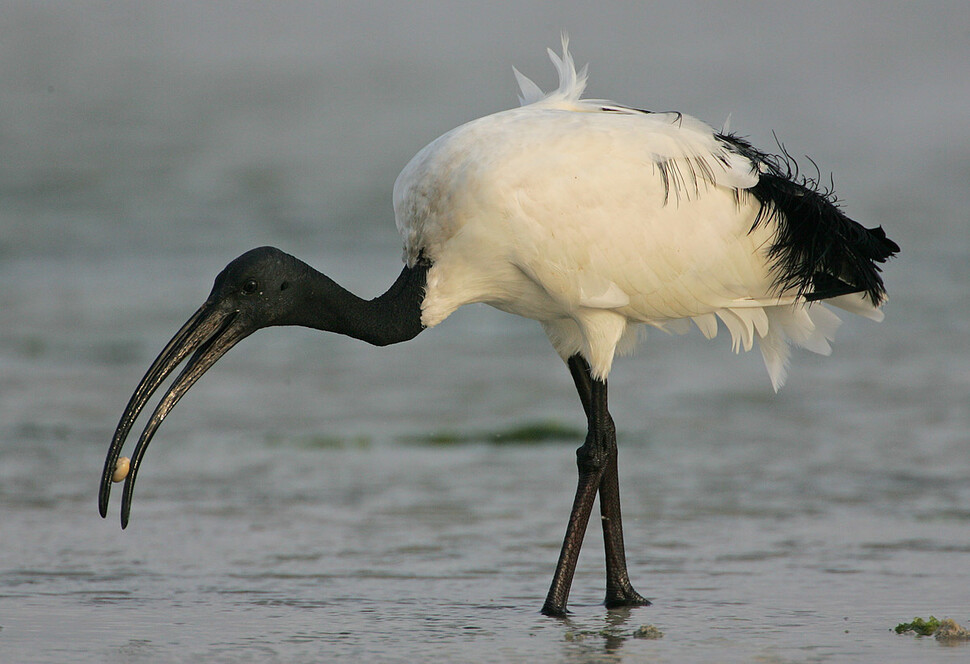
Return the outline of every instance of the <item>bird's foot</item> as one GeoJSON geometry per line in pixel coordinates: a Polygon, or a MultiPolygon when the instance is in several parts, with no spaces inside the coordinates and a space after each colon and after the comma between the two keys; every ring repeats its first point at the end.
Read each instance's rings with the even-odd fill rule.
{"type": "Polygon", "coordinates": [[[624,588],[608,589],[604,605],[609,609],[621,608],[625,607],[648,606],[652,604],[651,602],[642,596],[629,585],[624,588]]]}
{"type": "Polygon", "coordinates": [[[567,618],[569,613],[565,607],[565,605],[557,605],[547,600],[544,604],[541,610],[541,614],[551,617],[564,619],[567,618]]]}

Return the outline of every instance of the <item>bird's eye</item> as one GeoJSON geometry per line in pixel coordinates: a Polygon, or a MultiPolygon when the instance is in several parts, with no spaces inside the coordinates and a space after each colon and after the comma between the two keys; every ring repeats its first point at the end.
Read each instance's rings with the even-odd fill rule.
{"type": "Polygon", "coordinates": [[[258,284],[256,280],[252,279],[248,279],[243,285],[241,291],[245,295],[251,295],[257,292],[258,288],[258,284]]]}
{"type": "Polygon", "coordinates": [[[283,291],[289,288],[289,284],[287,281],[283,281],[280,286],[280,291],[283,291]]]}

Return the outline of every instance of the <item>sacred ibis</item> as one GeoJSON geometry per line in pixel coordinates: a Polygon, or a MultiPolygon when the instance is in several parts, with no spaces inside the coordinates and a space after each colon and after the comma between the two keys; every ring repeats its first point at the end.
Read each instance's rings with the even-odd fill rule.
{"type": "Polygon", "coordinates": [[[164,418],[199,377],[240,340],[262,327],[296,325],[347,335],[381,346],[406,341],[437,325],[462,305],[480,302],[539,322],[571,372],[588,421],[588,435],[577,452],[579,481],[556,571],[542,611],[549,615],[564,615],[571,581],[594,500],[598,492],[606,550],[606,607],[650,604],[632,586],[627,573],[622,533],[614,423],[608,410],[607,379],[616,353],[631,349],[641,324],[681,333],[692,324],[710,339],[724,325],[736,351],[759,345],[775,391],[784,383],[791,345],[826,354],[839,320],[823,302],[880,321],[886,296],[878,265],[899,250],[880,227],[868,229],[845,216],[832,194],[798,173],[788,155],[775,156],[758,150],[745,140],[681,113],[644,111],[603,100],[583,99],[587,68],[577,72],[564,36],[562,57],[548,51],[559,75],[559,88],[547,95],[516,70],[522,106],[475,120],[448,132],[418,152],[397,178],[392,195],[396,224],[403,237],[404,269],[386,292],[372,300],[361,299],[297,258],[271,247],[255,248],[232,261],[216,278],[208,299],[163,349],[134,392],[120,420],[106,458],[99,494],[100,514],[106,515],[111,484],[123,444],[135,421],[159,385],[191,354],[186,366],[160,400],[133,451],[123,491],[121,526],[127,526],[135,481],[149,442],[164,418]]]}

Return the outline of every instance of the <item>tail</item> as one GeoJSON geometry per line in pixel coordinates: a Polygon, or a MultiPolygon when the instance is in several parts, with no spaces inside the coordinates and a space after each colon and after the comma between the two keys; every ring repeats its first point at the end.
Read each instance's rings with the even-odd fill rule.
{"type": "Polygon", "coordinates": [[[882,227],[866,228],[844,214],[833,191],[822,189],[817,180],[799,175],[796,163],[781,146],[783,156],[777,157],[759,152],[745,141],[735,136],[721,134],[718,138],[725,142],[728,148],[750,159],[759,171],[759,182],[745,192],[755,197],[762,204],[753,229],[764,223],[777,223],[777,234],[768,252],[775,278],[775,286],[779,293],[794,293],[808,301],[825,300],[860,292],[875,309],[887,299],[879,265],[899,251],[899,246],[888,238],[882,227]]]}
{"type": "Polygon", "coordinates": [[[798,346],[827,356],[839,320],[835,314],[816,302],[822,300],[841,309],[878,321],[884,317],[879,309],[887,298],[879,266],[899,251],[898,245],[888,238],[882,227],[866,228],[843,214],[833,190],[820,188],[818,180],[798,175],[797,165],[781,145],[782,157],[761,153],[744,140],[730,134],[717,134],[726,148],[749,159],[757,170],[759,180],[753,187],[739,192],[738,196],[753,195],[762,205],[751,230],[767,223],[775,223],[777,230],[768,255],[774,277],[774,286],[779,294],[794,295],[794,304],[765,307],[766,329],[758,334],[758,340],[774,389],[778,390],[785,382],[791,346],[798,346]]]}
{"type": "Polygon", "coordinates": [[[795,290],[808,301],[823,300],[860,292],[876,308],[887,299],[879,265],[900,251],[898,245],[888,238],[881,227],[867,228],[847,217],[838,206],[833,193],[820,191],[812,180],[797,181],[788,174],[768,172],[760,175],[759,182],[749,191],[763,204],[758,223],[772,218],[778,225],[777,235],[769,251],[776,277],[775,285],[779,292],[795,290]]]}

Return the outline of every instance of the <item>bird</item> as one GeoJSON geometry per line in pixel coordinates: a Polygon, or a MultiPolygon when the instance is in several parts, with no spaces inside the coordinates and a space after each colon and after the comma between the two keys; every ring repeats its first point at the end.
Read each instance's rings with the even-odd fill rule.
{"type": "Polygon", "coordinates": [[[403,239],[403,270],[386,292],[372,299],[360,298],[304,262],[274,247],[256,247],[233,260],[217,275],[208,298],[160,352],[132,394],[110,444],[100,485],[99,512],[106,517],[112,480],[126,438],[151,397],[184,360],[186,364],[156,406],[134,448],[123,490],[120,523],[128,525],[135,481],[147,448],[163,419],[198,379],[238,342],[260,328],[297,325],[349,336],[377,346],[402,343],[437,325],[462,306],[479,302],[538,322],[570,372],[588,423],[585,440],[577,450],[577,487],[554,575],[540,612],[563,618],[581,545],[598,494],[606,556],[606,608],[633,607],[652,603],[633,588],[626,564],[617,467],[616,427],[608,408],[608,378],[615,356],[631,351],[645,326],[680,334],[696,326],[707,339],[726,329],[736,353],[758,344],[774,391],[785,383],[792,346],[827,355],[839,318],[828,305],[878,321],[887,297],[879,266],[900,250],[880,226],[867,228],[846,216],[833,190],[798,172],[797,164],[779,141],[779,154],[761,151],[743,137],[679,112],[655,112],[584,96],[589,65],[577,70],[564,33],[561,55],[548,48],[560,82],[549,94],[513,68],[520,89],[519,106],[467,122],[432,141],[412,158],[394,182],[393,204],[396,226],[403,239]]]}

